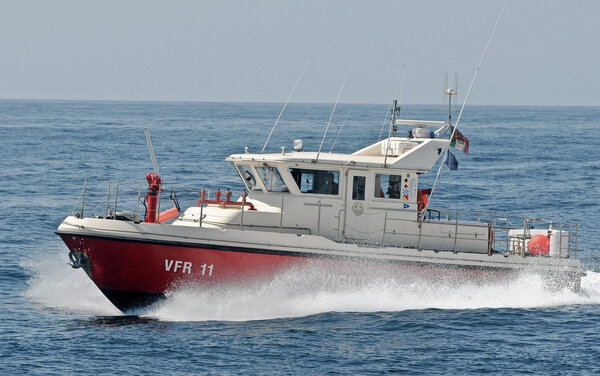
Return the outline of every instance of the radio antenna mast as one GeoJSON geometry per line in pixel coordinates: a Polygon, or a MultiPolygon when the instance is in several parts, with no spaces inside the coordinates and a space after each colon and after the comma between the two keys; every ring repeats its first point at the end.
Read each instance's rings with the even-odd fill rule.
{"type": "Polygon", "coordinates": [[[334,106],[327,125],[316,157],[313,163],[316,163],[318,160],[327,132],[334,114],[340,98],[344,87],[352,66],[353,64],[354,59],[352,59],[350,63],[344,79],[334,106]]]}
{"type": "Polygon", "coordinates": [[[456,93],[457,96],[455,102],[455,108],[458,101],[458,91],[459,93],[458,86],[458,73],[455,73],[454,78],[454,83],[453,88],[456,93]]]}
{"type": "Polygon", "coordinates": [[[445,96],[447,96],[448,100],[448,125],[451,125],[452,117],[452,97],[453,95],[457,95],[458,93],[455,89],[451,88],[446,88],[444,92],[445,96]]]}
{"type": "MultiPolygon", "coordinates": [[[[403,76],[405,65],[403,64],[404,54],[405,53],[402,53],[401,58],[401,66],[398,75],[397,82],[394,95],[394,98],[397,99],[398,89],[399,85],[400,87],[400,104],[401,102],[403,83],[403,76]]],[[[387,116],[390,112],[394,103],[392,103],[388,108],[379,134],[378,141],[380,141],[382,136],[385,125],[387,122],[387,116]]],[[[398,107],[398,112],[400,109],[400,107],[398,107]]],[[[389,138],[389,133],[388,136],[389,138]]]]}
{"type": "Polygon", "coordinates": [[[351,110],[349,110],[341,126],[333,143],[331,147],[330,152],[331,153],[340,135],[351,112],[351,110]]]}
{"type": "MultiPolygon", "coordinates": [[[[458,116],[454,127],[450,135],[450,141],[454,137],[460,121],[461,117],[470,94],[481,67],[498,25],[500,21],[503,14],[505,8],[509,0],[505,0],[505,1],[501,9],[495,24],[493,28],[480,60],[472,79],[458,116]]],[[[432,200],[433,195],[435,191],[436,186],[444,164],[445,163],[441,162],[437,173],[436,178],[433,184],[427,205],[423,208],[421,218],[421,225],[424,219],[424,214],[432,200]]],[[[447,152],[449,145],[445,147],[442,154],[446,156],[447,152]]]]}
{"type": "Polygon", "coordinates": [[[403,85],[403,81],[405,65],[403,63],[404,57],[404,53],[402,53],[401,60],[401,66],[398,77],[394,96],[395,100],[394,100],[392,116],[392,137],[396,136],[397,127],[395,123],[395,117],[396,113],[400,113],[401,109],[402,99],[403,85]],[[400,93],[398,97],[398,87],[400,88],[400,93]]]}
{"type": "Polygon", "coordinates": [[[381,127],[380,132],[378,139],[378,143],[381,139],[381,137],[383,133],[384,127],[385,129],[385,124],[387,124],[387,117],[391,110],[392,106],[392,104],[391,103],[388,107],[388,108],[385,113],[385,117],[381,127]]]}
{"type": "MultiPolygon", "coordinates": [[[[390,126],[386,145],[385,150],[384,167],[387,167],[387,161],[389,149],[389,144],[392,137],[395,137],[397,129],[397,125],[395,123],[396,117],[396,113],[399,113],[401,109],[401,103],[399,106],[399,102],[397,98],[398,86],[400,86],[400,97],[402,94],[402,83],[404,66],[401,62],[401,67],[399,72],[394,98],[391,109],[391,113],[390,126]]],[[[403,60],[403,54],[402,57],[403,60]]]]}
{"type": "Polygon", "coordinates": [[[261,151],[261,153],[263,153],[276,127],[287,105],[294,93],[294,92],[298,85],[303,75],[310,63],[310,58],[306,63],[292,90],[285,103],[277,118],[275,123],[270,132],[261,151]]]}

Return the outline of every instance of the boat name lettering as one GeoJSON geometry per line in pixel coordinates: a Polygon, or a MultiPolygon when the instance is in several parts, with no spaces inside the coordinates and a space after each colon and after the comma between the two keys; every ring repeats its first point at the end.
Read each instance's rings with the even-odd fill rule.
{"type": "Polygon", "coordinates": [[[191,273],[191,271],[192,263],[187,261],[173,260],[171,260],[165,259],[165,269],[166,271],[170,271],[177,272],[178,270],[182,273],[192,274],[191,273]]]}
{"type": "Polygon", "coordinates": [[[323,286],[327,288],[347,288],[364,287],[367,285],[367,281],[364,276],[350,275],[345,275],[330,274],[324,275],[322,277],[323,286]]]}
{"type": "Polygon", "coordinates": [[[209,277],[212,276],[213,270],[214,265],[212,264],[210,265],[205,264],[201,265],[201,267],[202,270],[201,275],[208,275],[209,277]],[[208,273],[206,273],[207,271],[208,269],[208,273]]]}

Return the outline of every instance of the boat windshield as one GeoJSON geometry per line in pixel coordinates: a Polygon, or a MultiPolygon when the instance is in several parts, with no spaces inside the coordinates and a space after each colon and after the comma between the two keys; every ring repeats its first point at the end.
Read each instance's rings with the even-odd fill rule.
{"type": "Polygon", "coordinates": [[[304,193],[325,194],[330,195],[338,195],[339,179],[339,171],[331,170],[332,171],[324,170],[303,169],[297,168],[289,168],[290,172],[301,192],[304,193]]]}
{"type": "Polygon", "coordinates": [[[272,192],[272,191],[279,192],[287,192],[289,191],[282,178],[277,168],[268,166],[266,167],[257,167],[258,173],[264,184],[267,191],[272,192]]]}
{"type": "Polygon", "coordinates": [[[239,173],[242,178],[248,189],[249,190],[260,190],[260,186],[259,188],[256,183],[256,179],[252,170],[250,166],[248,165],[239,165],[238,167],[237,165],[238,171],[239,173]]]}

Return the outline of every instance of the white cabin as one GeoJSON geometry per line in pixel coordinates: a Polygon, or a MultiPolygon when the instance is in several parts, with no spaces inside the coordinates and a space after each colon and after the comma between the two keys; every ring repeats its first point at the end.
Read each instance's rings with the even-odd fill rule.
{"type": "Polygon", "coordinates": [[[356,243],[369,246],[388,246],[474,253],[489,253],[491,245],[489,224],[481,222],[460,222],[456,220],[424,220],[420,229],[420,217],[426,198],[419,190],[418,183],[419,175],[430,171],[449,146],[450,141],[445,138],[435,138],[435,133],[427,131],[426,125],[446,125],[441,122],[397,121],[416,126],[412,138],[392,137],[375,143],[351,154],[287,151],[266,154],[254,153],[233,154],[228,157],[245,184],[248,194],[245,202],[251,204],[254,210],[244,205],[231,205],[215,203],[209,200],[187,210],[178,220],[201,222],[203,227],[226,229],[231,228],[264,232],[279,232],[321,236],[337,242],[356,243]]]}

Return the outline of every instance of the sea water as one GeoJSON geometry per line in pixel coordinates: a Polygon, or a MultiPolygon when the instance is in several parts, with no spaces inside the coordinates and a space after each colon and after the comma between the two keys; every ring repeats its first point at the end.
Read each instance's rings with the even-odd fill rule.
{"type": "MultiPolygon", "coordinates": [[[[69,267],[66,247],[54,232],[64,216],[78,210],[84,178],[88,180],[88,213],[104,211],[109,180],[120,185],[119,208],[136,212],[137,191],[152,168],[143,130],[149,128],[165,188],[176,187],[183,207],[194,204],[200,189],[232,189],[236,198],[244,187],[229,162],[223,161],[228,154],[260,151],[281,108],[281,104],[42,101],[2,100],[0,104],[0,240],[0,371],[4,374],[319,374],[483,374],[597,374],[600,370],[600,246],[600,153],[597,142],[600,137],[600,107],[563,107],[467,106],[458,128],[470,139],[470,154],[454,150],[460,166],[456,172],[443,169],[431,206],[467,210],[497,211],[579,223],[578,254],[586,269],[581,292],[547,290],[539,276],[527,274],[481,286],[467,282],[446,284],[413,278],[357,283],[347,278],[317,288],[306,286],[312,270],[291,270],[266,282],[238,287],[182,289],[171,292],[166,300],[129,316],[115,309],[82,271],[69,267]]],[[[328,153],[348,111],[351,111],[333,151],[351,152],[377,141],[380,133],[388,134],[387,105],[339,104],[322,148],[328,153]]],[[[293,139],[302,139],[306,150],[318,150],[333,105],[321,104],[289,104],[266,149],[278,153],[282,146],[291,149],[293,139]]],[[[410,119],[445,120],[443,106],[404,105],[401,116],[410,119]]],[[[437,170],[421,179],[422,188],[432,184],[437,170]]],[[[409,130],[401,127],[397,133],[402,136],[409,130]]]]}

